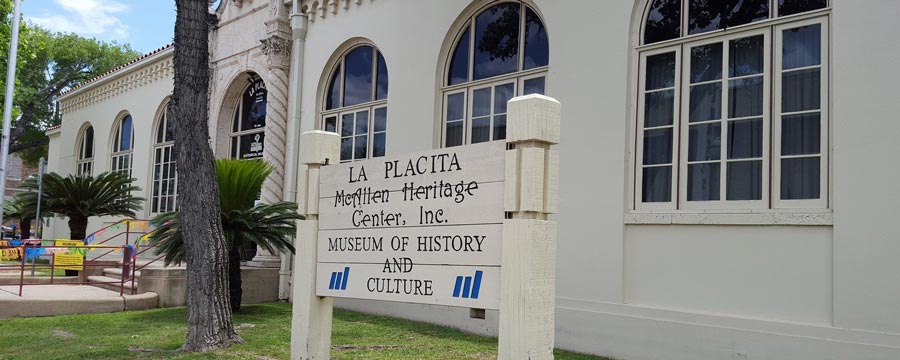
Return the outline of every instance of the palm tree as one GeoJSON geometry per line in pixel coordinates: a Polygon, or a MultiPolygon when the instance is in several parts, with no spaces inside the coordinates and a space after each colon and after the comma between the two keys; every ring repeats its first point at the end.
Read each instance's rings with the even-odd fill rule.
{"type": "Polygon", "coordinates": [[[4,208],[4,216],[8,219],[13,219],[18,220],[18,224],[20,229],[21,239],[27,239],[31,237],[30,230],[33,219],[34,221],[36,209],[32,206],[30,206],[23,201],[21,194],[17,194],[11,201],[8,201],[3,204],[4,208]]]}
{"type": "MultiPolygon", "coordinates": [[[[88,221],[90,217],[101,216],[119,216],[134,217],[136,212],[142,208],[143,198],[133,196],[131,192],[141,190],[132,184],[133,180],[123,172],[105,172],[95,176],[85,175],[73,175],[63,176],[56,173],[50,173],[43,175],[42,212],[67,217],[71,240],[81,240],[85,238],[88,221]]],[[[23,206],[33,208],[37,201],[37,179],[33,177],[26,180],[22,183],[22,187],[34,191],[19,194],[19,199],[23,206]]]]}
{"type": "MultiPolygon", "coordinates": [[[[249,245],[259,246],[273,253],[284,251],[295,252],[291,241],[296,231],[296,221],[303,218],[297,212],[297,204],[290,202],[281,202],[273,204],[255,204],[259,196],[263,182],[274,171],[270,164],[255,160],[218,159],[216,163],[221,207],[221,220],[226,241],[228,246],[230,302],[233,312],[240,309],[242,293],[241,280],[241,259],[249,245]]],[[[150,242],[157,246],[156,254],[165,254],[165,265],[182,263],[186,261],[186,250],[177,213],[166,213],[156,217],[153,222],[161,225],[148,235],[150,242]]]]}

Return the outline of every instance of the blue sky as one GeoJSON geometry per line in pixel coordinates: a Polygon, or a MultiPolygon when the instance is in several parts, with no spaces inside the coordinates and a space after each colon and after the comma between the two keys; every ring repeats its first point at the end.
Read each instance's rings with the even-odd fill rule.
{"type": "Polygon", "coordinates": [[[146,53],[172,42],[175,17],[175,9],[174,0],[23,0],[22,11],[26,20],[54,31],[73,32],[82,36],[95,38],[105,41],[115,41],[121,43],[128,43],[139,52],[146,53]]]}

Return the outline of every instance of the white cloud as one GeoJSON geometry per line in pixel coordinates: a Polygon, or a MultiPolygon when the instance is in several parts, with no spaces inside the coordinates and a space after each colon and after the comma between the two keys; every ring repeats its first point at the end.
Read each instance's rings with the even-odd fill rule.
{"type": "Polygon", "coordinates": [[[118,15],[129,10],[128,6],[114,0],[54,0],[58,10],[52,12],[45,10],[40,16],[28,17],[31,22],[53,31],[70,32],[85,36],[88,36],[111,40],[126,40],[128,36],[128,27],[119,19],[118,15]]]}

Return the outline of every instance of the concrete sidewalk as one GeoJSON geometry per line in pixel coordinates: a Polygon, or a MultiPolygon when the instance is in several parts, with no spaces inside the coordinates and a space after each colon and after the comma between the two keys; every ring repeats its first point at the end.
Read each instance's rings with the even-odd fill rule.
{"type": "Polygon", "coordinates": [[[87,285],[37,285],[24,287],[22,297],[18,296],[19,286],[0,286],[0,318],[48,316],[71,314],[105,313],[156,308],[158,303],[158,294],[151,292],[142,294],[120,296],[118,292],[87,285]]]}

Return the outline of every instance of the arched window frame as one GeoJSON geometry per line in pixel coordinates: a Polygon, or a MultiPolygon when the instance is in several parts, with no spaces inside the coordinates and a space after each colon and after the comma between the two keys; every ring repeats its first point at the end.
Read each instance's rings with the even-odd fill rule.
{"type": "Polygon", "coordinates": [[[242,89],[238,97],[233,116],[229,134],[229,154],[231,158],[240,159],[255,159],[263,157],[266,122],[265,117],[261,125],[256,127],[244,128],[243,119],[245,108],[245,96],[258,96],[252,93],[260,91],[265,91],[265,96],[267,97],[266,83],[257,74],[251,74],[248,80],[249,83],[242,89]],[[249,154],[241,154],[241,147],[245,141],[250,141],[251,150],[249,154]],[[255,152],[253,149],[258,143],[258,148],[255,152]]]}
{"type": "Polygon", "coordinates": [[[640,37],[635,48],[637,55],[638,80],[634,112],[635,116],[633,209],[642,212],[736,212],[829,211],[830,157],[829,77],[830,55],[830,7],[826,6],[782,16],[778,14],[779,0],[769,0],[769,18],[725,29],[689,34],[687,28],[687,0],[682,2],[680,37],[646,44],[644,33],[654,0],[649,0],[642,15],[640,37]],[[711,122],[720,124],[719,142],[720,158],[710,162],[719,163],[719,177],[718,200],[689,199],[689,166],[705,162],[690,159],[691,128],[704,123],[690,121],[691,89],[706,84],[691,80],[691,61],[693,48],[722,43],[721,77],[711,82],[721,82],[721,117],[711,122]],[[784,42],[784,33],[810,27],[819,28],[818,46],[818,64],[796,68],[784,68],[784,55],[789,51],[784,42]],[[785,83],[784,76],[806,70],[818,72],[819,84],[808,89],[820,92],[814,98],[819,104],[817,108],[793,112],[782,112],[783,101],[790,101],[783,89],[785,83]],[[730,48],[733,40],[750,38],[755,36],[763,37],[763,72],[741,77],[729,75],[730,48]],[[733,82],[752,77],[762,77],[762,114],[732,118],[728,112],[731,105],[729,96],[733,82]],[[728,153],[732,135],[728,126],[749,117],[761,119],[761,154],[753,157],[732,159],[728,153]],[[818,116],[819,135],[813,137],[818,144],[818,151],[802,154],[782,154],[782,145],[791,141],[789,134],[782,129],[786,121],[793,121],[801,115],[818,116]],[[759,199],[729,199],[729,165],[747,160],[761,161],[759,199]],[[784,170],[797,171],[785,162],[811,160],[818,166],[818,181],[805,182],[815,195],[792,195],[783,191],[782,183],[791,181],[784,170]],[[673,91],[672,123],[660,126],[646,126],[649,94],[657,91],[673,91]],[[674,54],[673,81],[671,85],[648,90],[647,60],[662,54],[674,54]],[[663,131],[671,128],[670,155],[669,160],[658,164],[647,160],[657,152],[648,152],[645,137],[652,131],[663,131]],[[645,196],[647,183],[644,178],[649,168],[671,168],[669,187],[662,197],[648,200],[645,196]]]}
{"type": "Polygon", "coordinates": [[[78,143],[76,151],[76,175],[81,176],[91,176],[93,172],[93,164],[95,149],[94,145],[95,139],[94,129],[89,123],[80,131],[78,139],[78,143]]]}
{"type": "MultiPolygon", "coordinates": [[[[387,65],[382,52],[374,44],[367,42],[355,44],[342,52],[339,58],[331,68],[323,91],[320,119],[320,129],[341,134],[341,162],[346,162],[384,156],[386,151],[386,140],[388,121],[388,109],[387,105],[389,89],[389,81],[385,88],[383,97],[379,98],[378,88],[379,78],[379,63],[383,61],[386,70],[387,65]],[[354,105],[344,106],[346,83],[346,57],[360,48],[371,48],[373,52],[372,63],[372,88],[370,92],[370,100],[354,105]],[[335,76],[339,77],[338,103],[332,108],[328,109],[328,99],[333,90],[335,76]],[[355,122],[362,119],[366,119],[364,128],[355,122]],[[359,151],[361,143],[365,143],[365,152],[359,151]],[[352,120],[354,125],[343,126],[352,120]]],[[[390,77],[385,69],[385,78],[390,77]]]]}
{"type": "Polygon", "coordinates": [[[167,100],[159,114],[153,134],[152,156],[153,166],[151,170],[152,176],[151,182],[150,215],[177,211],[178,185],[176,159],[174,144],[174,129],[167,116],[168,101],[167,100]]]}
{"type": "Polygon", "coordinates": [[[498,104],[497,97],[507,98],[506,94],[500,94],[497,87],[512,86],[512,93],[508,98],[535,93],[545,94],[550,63],[525,70],[526,43],[525,39],[527,15],[529,11],[536,16],[548,38],[549,48],[549,34],[543,18],[536,8],[523,1],[495,1],[484,5],[472,13],[457,31],[445,57],[445,61],[441,79],[441,147],[448,147],[471,144],[482,141],[473,141],[473,118],[490,118],[488,139],[483,141],[505,140],[505,125],[494,120],[505,118],[505,104],[498,104]],[[495,6],[508,3],[519,4],[519,23],[517,61],[517,71],[475,80],[475,47],[476,19],[482,14],[495,6]],[[461,83],[453,84],[449,80],[453,58],[458,45],[465,35],[468,41],[467,66],[467,80],[461,83]],[[490,113],[477,116],[473,113],[473,100],[478,90],[483,94],[489,93],[490,100],[490,113]],[[462,126],[461,139],[448,139],[449,125],[462,126]],[[451,109],[461,103],[462,111],[451,109]]]}
{"type": "Polygon", "coordinates": [[[132,169],[134,142],[134,122],[133,117],[128,113],[119,117],[115,124],[113,136],[112,147],[110,154],[110,170],[113,172],[121,172],[127,174],[130,178],[132,174],[132,169]]]}

